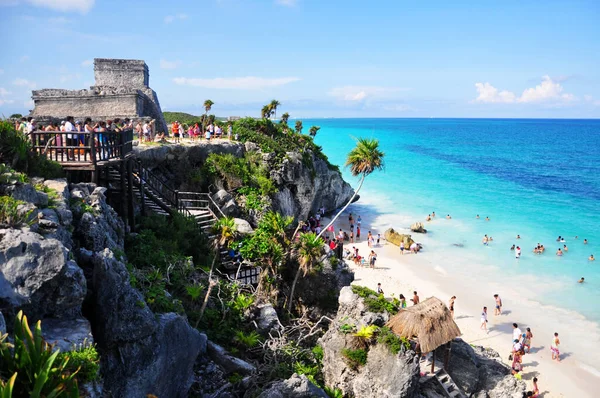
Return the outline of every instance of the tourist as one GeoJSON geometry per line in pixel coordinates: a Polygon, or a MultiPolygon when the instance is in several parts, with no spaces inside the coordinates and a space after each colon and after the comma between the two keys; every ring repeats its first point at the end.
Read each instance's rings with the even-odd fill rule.
{"type": "Polygon", "coordinates": [[[584,283],[585,279],[584,277],[580,277],[582,278],[577,282],[580,283],[584,283]]]}
{"type": "Polygon", "coordinates": [[[480,219],[480,217],[478,213],[476,216],[476,219],[480,219]]]}
{"type": "MultiPolygon", "coordinates": [[[[350,243],[354,243],[354,234],[353,230],[351,230],[350,235],[350,243]]],[[[316,228],[320,229],[319,227],[316,228]]]]}
{"type": "Polygon", "coordinates": [[[556,253],[557,256],[562,256],[563,254],[563,253],[561,249],[562,248],[558,248],[557,252],[556,253]]]}
{"type": "Polygon", "coordinates": [[[378,283],[377,286],[377,293],[380,295],[384,295],[384,291],[382,290],[381,283],[378,283]]]}
{"type": "Polygon", "coordinates": [[[426,220],[427,222],[431,221],[431,214],[429,214],[426,218],[426,220]]]}
{"type": "Polygon", "coordinates": [[[485,234],[482,240],[483,245],[486,246],[488,245],[489,238],[488,238],[487,234],[485,234]]]}
{"type": "Polygon", "coordinates": [[[490,218],[486,216],[485,221],[490,221],[490,218]]]}
{"type": "Polygon", "coordinates": [[[154,142],[160,142],[165,141],[165,134],[162,132],[161,132],[157,134],[154,139],[154,142]]]}
{"type": "Polygon", "coordinates": [[[449,309],[451,313],[452,317],[453,319],[454,317],[454,303],[456,299],[456,296],[452,296],[449,301],[449,309]]]}
{"type": "Polygon", "coordinates": [[[495,304],[495,310],[494,314],[495,316],[503,314],[502,313],[502,301],[498,294],[494,294],[495,304]]]}
{"type": "Polygon", "coordinates": [[[180,131],[181,125],[176,121],[172,126],[172,132],[176,143],[180,141],[180,131]]]}
{"type": "Polygon", "coordinates": [[[586,244],[588,243],[587,238],[586,240],[585,238],[583,243],[586,244]]]}
{"type": "MultiPolygon", "coordinates": [[[[150,125],[146,120],[143,125],[142,130],[143,135],[145,142],[150,141],[151,134],[151,130],[150,125]]],[[[177,128],[178,130],[178,127],[177,128]]]]}
{"type": "Polygon", "coordinates": [[[357,227],[360,227],[361,225],[362,220],[360,215],[358,215],[357,222],[357,227]]]}
{"type": "Polygon", "coordinates": [[[369,255],[369,263],[370,267],[374,269],[375,268],[375,264],[377,256],[375,252],[372,249],[369,255]]]}
{"type": "Polygon", "coordinates": [[[537,377],[534,377],[533,380],[533,386],[532,390],[533,394],[532,397],[538,397],[540,392],[539,388],[537,384],[538,380],[537,377]]]}
{"type": "Polygon", "coordinates": [[[380,242],[381,236],[378,232],[376,243],[378,247],[380,246],[380,242]]]}
{"type": "Polygon", "coordinates": [[[353,228],[354,224],[352,213],[350,213],[348,217],[348,221],[349,221],[350,228],[353,228]]]}
{"type": "MultiPolygon", "coordinates": [[[[72,116],[67,116],[66,120],[64,123],[64,131],[69,133],[66,134],[66,147],[73,147],[77,145],[76,134],[70,133],[76,130],[73,123],[74,119],[72,116]]],[[[74,160],[74,152],[72,148],[67,149],[68,160],[74,160]]]]}
{"type": "Polygon", "coordinates": [[[531,340],[533,337],[533,335],[530,328],[529,327],[526,329],[526,333],[523,336],[523,348],[527,348],[527,351],[525,352],[529,353],[531,348],[531,340]]]}
{"type": "Polygon", "coordinates": [[[139,142],[143,142],[144,140],[143,132],[142,129],[142,125],[140,121],[138,120],[135,126],[134,133],[138,136],[139,142]]]}
{"type": "Polygon", "coordinates": [[[212,135],[211,131],[207,129],[205,132],[205,139],[209,141],[211,139],[211,135],[212,135]]]}
{"type": "Polygon", "coordinates": [[[513,340],[515,340],[520,341],[522,337],[522,332],[517,323],[514,323],[512,324],[513,328],[513,340]]]}
{"type": "Polygon", "coordinates": [[[401,241],[400,243],[400,247],[401,255],[403,255],[405,248],[405,246],[404,241],[401,241]]]}
{"type": "Polygon", "coordinates": [[[446,217],[446,219],[451,219],[451,217],[449,213],[446,217]]]}
{"type": "Polygon", "coordinates": [[[435,216],[435,211],[433,211],[432,214],[432,218],[435,218],[436,214],[435,216]]]}
{"type": "Polygon", "coordinates": [[[356,238],[358,242],[360,239],[360,235],[361,229],[360,231],[360,226],[357,226],[356,230],[357,228],[356,238]]]}
{"type": "Polygon", "coordinates": [[[218,138],[222,138],[222,129],[220,125],[217,125],[216,128],[216,137],[218,138]]]}
{"type": "Polygon", "coordinates": [[[419,295],[418,297],[417,291],[414,291],[413,294],[413,298],[410,300],[414,303],[412,304],[415,305],[419,304],[420,300],[419,295]]]}
{"type": "Polygon", "coordinates": [[[493,237],[491,236],[489,236],[489,242],[493,241],[493,237]]]}
{"type": "Polygon", "coordinates": [[[520,258],[521,254],[521,249],[518,245],[515,250],[515,258],[518,259],[520,258]]]}
{"type": "MultiPolygon", "coordinates": [[[[178,129],[178,133],[180,138],[183,138],[185,130],[183,124],[180,124],[178,129]]],[[[180,140],[181,139],[177,138],[177,142],[180,142],[180,140]]]]}
{"type": "Polygon", "coordinates": [[[485,330],[487,334],[489,331],[487,328],[488,319],[487,318],[487,307],[484,306],[481,315],[481,321],[480,330],[485,330]]]}
{"type": "Polygon", "coordinates": [[[402,308],[406,308],[407,306],[406,300],[404,295],[402,294],[399,295],[400,307],[402,308]]]}
{"type": "Polygon", "coordinates": [[[594,255],[592,254],[591,254],[588,259],[590,261],[595,261],[594,255]]]}
{"type": "Polygon", "coordinates": [[[208,132],[209,130],[210,134],[211,137],[214,136],[214,127],[213,123],[210,123],[208,127],[208,132]]]}
{"type": "Polygon", "coordinates": [[[520,239],[521,238],[519,234],[517,234],[516,239],[520,239]]]}
{"type": "Polygon", "coordinates": [[[563,250],[564,252],[568,252],[568,248],[566,244],[564,245],[563,246],[563,250]]]}
{"type": "Polygon", "coordinates": [[[232,137],[232,124],[228,124],[227,131],[227,135],[229,140],[231,141],[232,137]]]}
{"type": "Polygon", "coordinates": [[[370,248],[372,247],[372,243],[373,239],[371,231],[368,231],[367,241],[369,249],[370,248]]]}
{"type": "Polygon", "coordinates": [[[199,124],[197,123],[195,123],[193,130],[193,138],[194,140],[198,138],[200,135],[201,130],[199,124]]]}
{"type": "Polygon", "coordinates": [[[559,349],[560,341],[558,337],[558,333],[555,332],[554,335],[551,345],[552,360],[557,360],[555,361],[560,362],[560,351],[559,349]]]}
{"type": "Polygon", "coordinates": [[[516,246],[514,245],[516,244],[513,244],[510,249],[512,251],[514,251],[516,246]]]}
{"type": "Polygon", "coordinates": [[[561,237],[563,236],[557,236],[559,237],[556,239],[557,242],[561,242],[565,240],[561,237]]]}
{"type": "Polygon", "coordinates": [[[341,239],[341,241],[344,237],[344,233],[342,229],[340,227],[338,235],[338,239],[341,239]]]}
{"type": "Polygon", "coordinates": [[[412,253],[417,254],[419,249],[419,247],[416,242],[413,242],[410,246],[410,250],[412,253]]]}

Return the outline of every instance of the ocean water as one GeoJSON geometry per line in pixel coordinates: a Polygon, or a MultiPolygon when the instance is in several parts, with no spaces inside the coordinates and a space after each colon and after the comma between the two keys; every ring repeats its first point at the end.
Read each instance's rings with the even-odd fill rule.
{"type": "MultiPolygon", "coordinates": [[[[356,137],[377,137],[385,154],[386,169],[367,177],[354,211],[370,213],[383,225],[401,229],[416,221],[425,221],[426,216],[435,211],[437,218],[427,225],[428,235],[414,235],[424,246],[431,265],[439,272],[465,278],[475,283],[482,280],[496,290],[508,285],[523,298],[539,304],[541,309],[555,307],[576,312],[590,321],[600,322],[600,261],[587,261],[590,254],[600,258],[600,120],[450,119],[318,119],[303,121],[306,129],[312,125],[320,126],[316,141],[334,164],[343,165],[346,155],[352,148],[356,137]],[[510,247],[514,244],[521,247],[523,256],[517,261],[510,247]],[[539,242],[547,248],[543,255],[534,254],[533,249],[539,242]],[[494,238],[487,248],[480,242],[485,234],[494,238]],[[554,253],[566,244],[569,250],[560,258],[554,253]],[[556,241],[559,235],[565,238],[564,244],[556,241]],[[586,281],[583,285],[576,282],[583,276],[586,281]],[[452,216],[451,220],[444,219],[447,214],[452,216]]],[[[352,177],[347,169],[342,168],[343,177],[356,188],[359,179],[352,177]]]]}

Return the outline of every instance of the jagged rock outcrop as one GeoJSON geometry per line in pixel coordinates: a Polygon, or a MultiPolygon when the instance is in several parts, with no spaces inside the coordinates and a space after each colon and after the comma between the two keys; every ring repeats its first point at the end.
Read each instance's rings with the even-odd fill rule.
{"type": "Polygon", "coordinates": [[[366,364],[356,369],[351,368],[347,363],[342,353],[343,348],[352,348],[350,336],[340,331],[340,326],[347,324],[354,325],[356,329],[373,324],[383,326],[389,318],[389,314],[369,312],[361,298],[352,292],[351,287],[345,287],[340,291],[338,312],[328,331],[319,341],[324,351],[323,362],[323,373],[325,382],[328,386],[341,389],[346,396],[353,397],[375,396],[386,397],[412,397],[416,395],[418,389],[419,367],[416,355],[413,351],[402,350],[396,356],[390,352],[387,346],[378,344],[370,347],[366,364]]]}
{"type": "Polygon", "coordinates": [[[327,398],[328,396],[323,390],[311,383],[305,375],[299,375],[294,373],[289,379],[273,383],[270,387],[261,393],[257,398],[327,398]]]}
{"type": "MultiPolygon", "coordinates": [[[[299,220],[308,218],[309,214],[315,214],[322,206],[328,211],[332,211],[344,205],[354,193],[350,185],[344,181],[337,170],[330,169],[326,161],[309,152],[312,167],[306,165],[300,153],[288,152],[285,159],[279,163],[271,153],[264,153],[262,159],[277,187],[277,191],[271,198],[271,208],[275,211],[287,216],[292,216],[299,220]]],[[[240,158],[248,151],[259,151],[259,147],[250,142],[244,143],[220,140],[211,142],[199,141],[192,145],[137,146],[133,149],[144,165],[159,173],[175,187],[183,191],[192,189],[189,184],[189,171],[199,169],[211,153],[230,154],[240,158]]],[[[227,208],[227,215],[237,216],[237,207],[231,201],[231,196],[219,191],[213,199],[220,205],[227,208]]],[[[225,188],[217,184],[219,189],[225,188]]]]}
{"type": "Polygon", "coordinates": [[[401,242],[404,242],[405,247],[407,250],[414,241],[410,235],[405,234],[401,234],[397,232],[392,228],[388,228],[384,233],[384,238],[389,242],[399,247],[401,242]]]}
{"type": "Polygon", "coordinates": [[[98,345],[103,354],[101,360],[105,389],[105,393],[121,397],[144,397],[148,394],[169,397],[185,397],[192,382],[193,365],[201,351],[202,338],[199,332],[189,326],[184,318],[172,313],[155,316],[146,305],[142,295],[129,285],[129,275],[124,264],[116,259],[110,250],[106,249],[94,256],[94,268],[93,281],[95,309],[94,332],[98,345]]]}
{"type": "Polygon", "coordinates": [[[417,233],[425,233],[428,231],[424,228],[424,224],[421,222],[415,222],[410,226],[410,230],[417,233]]]}

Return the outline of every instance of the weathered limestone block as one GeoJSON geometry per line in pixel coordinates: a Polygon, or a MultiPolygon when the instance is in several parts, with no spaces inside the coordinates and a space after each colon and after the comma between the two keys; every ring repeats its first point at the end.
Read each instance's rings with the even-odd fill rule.
{"type": "Polygon", "coordinates": [[[294,373],[289,379],[273,383],[269,388],[261,393],[257,398],[327,398],[328,396],[324,391],[316,386],[311,382],[308,379],[305,375],[299,375],[294,373]]]}
{"type": "Polygon", "coordinates": [[[401,242],[404,242],[405,247],[407,250],[414,241],[411,237],[411,235],[404,234],[400,234],[393,229],[394,228],[389,228],[384,232],[384,236],[387,241],[399,247],[401,242]]]}

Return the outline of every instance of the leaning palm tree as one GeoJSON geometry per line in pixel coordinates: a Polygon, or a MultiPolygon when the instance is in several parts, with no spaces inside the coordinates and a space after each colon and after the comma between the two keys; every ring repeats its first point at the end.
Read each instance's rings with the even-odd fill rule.
{"type": "Polygon", "coordinates": [[[302,134],[303,124],[301,120],[297,120],[295,124],[295,130],[297,134],[302,134]]]}
{"type": "Polygon", "coordinates": [[[212,244],[214,255],[209,274],[208,283],[209,281],[208,289],[204,301],[200,310],[199,317],[195,327],[197,327],[199,322],[203,316],[205,310],[213,287],[218,283],[212,278],[215,264],[220,255],[220,248],[226,247],[234,240],[237,235],[236,225],[234,219],[230,217],[225,217],[218,220],[213,226],[213,232],[215,235],[212,244]]]}
{"type": "Polygon", "coordinates": [[[268,119],[269,118],[271,114],[271,110],[270,105],[265,105],[261,110],[261,118],[266,119],[268,119]]]}
{"type": "Polygon", "coordinates": [[[322,254],[324,241],[312,232],[307,233],[302,233],[300,236],[297,251],[297,257],[299,265],[292,286],[288,304],[288,311],[291,311],[296,285],[301,273],[305,276],[312,271],[313,267],[316,263],[322,254]]]}
{"type": "MultiPolygon", "coordinates": [[[[208,99],[206,100],[205,100],[203,104],[205,111],[205,122],[208,115],[208,113],[211,109],[214,104],[214,103],[212,100],[208,99]]],[[[203,123],[202,127],[203,133],[205,130],[205,123],[203,123]]]]}
{"type": "Polygon", "coordinates": [[[281,103],[280,102],[274,99],[274,101],[273,99],[269,105],[269,106],[275,118],[276,118],[276,112],[279,105],[280,107],[281,103]]]}
{"type": "Polygon", "coordinates": [[[311,137],[315,137],[317,133],[320,129],[320,127],[318,126],[311,126],[309,130],[309,134],[311,137]]]}
{"type": "Polygon", "coordinates": [[[340,210],[326,227],[322,229],[318,236],[319,237],[326,231],[354,200],[361,188],[366,177],[374,171],[383,169],[384,165],[383,159],[385,154],[379,150],[379,142],[377,139],[359,138],[354,149],[348,153],[345,165],[347,167],[349,166],[353,176],[361,176],[360,182],[358,187],[346,205],[340,210]]]}
{"type": "Polygon", "coordinates": [[[280,122],[282,124],[287,125],[290,116],[289,113],[285,112],[286,113],[282,114],[280,122]]]}

